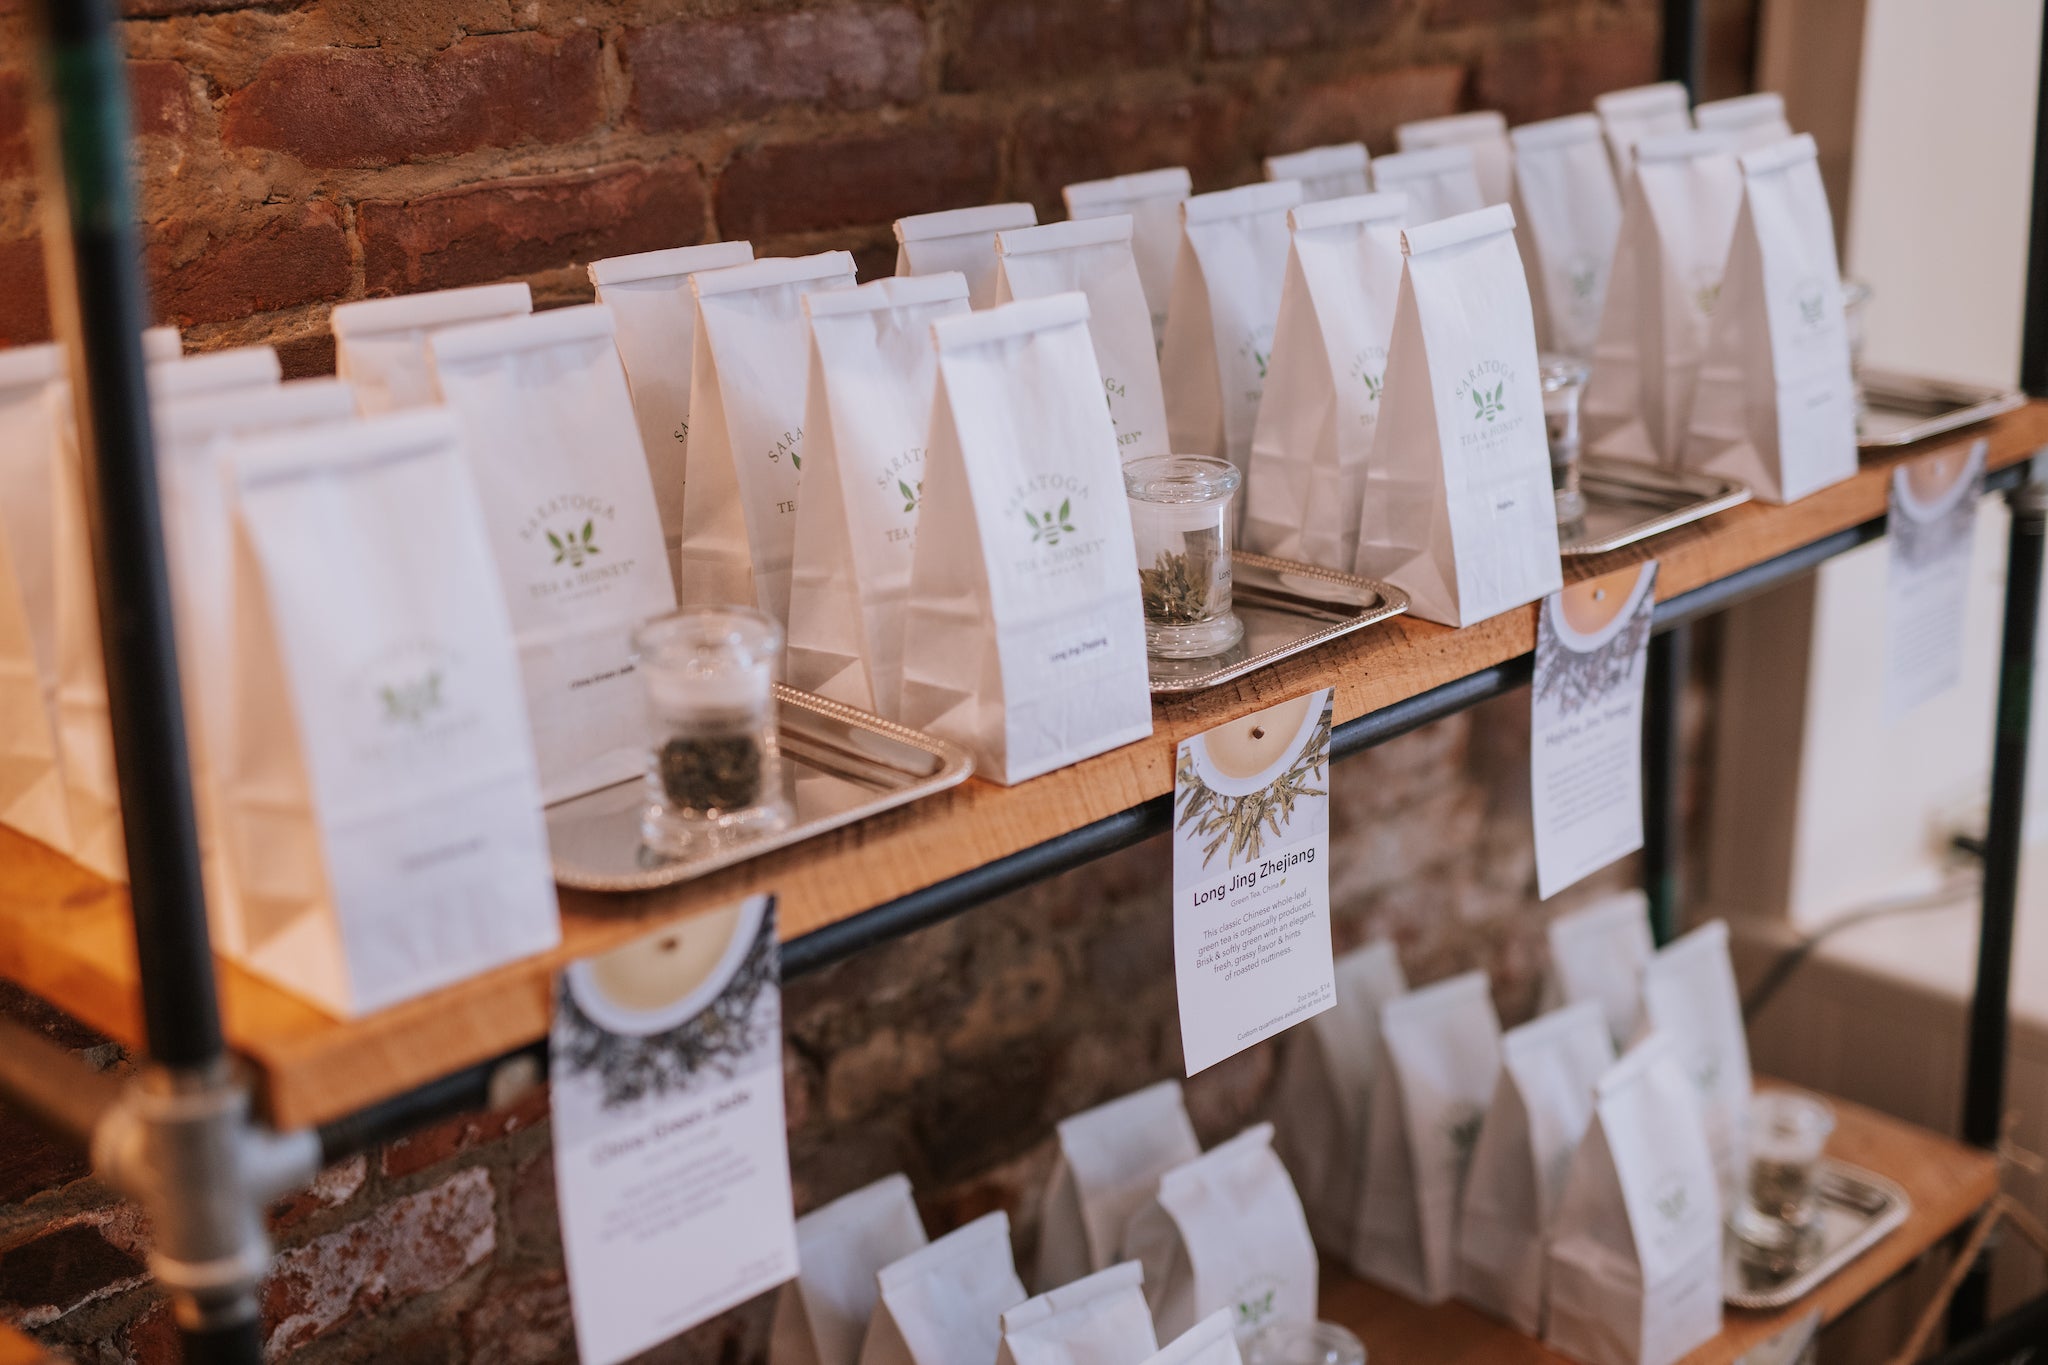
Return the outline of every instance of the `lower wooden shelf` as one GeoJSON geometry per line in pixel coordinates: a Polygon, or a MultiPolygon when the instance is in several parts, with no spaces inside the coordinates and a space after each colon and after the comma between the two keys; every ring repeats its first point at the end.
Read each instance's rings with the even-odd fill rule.
{"type": "MultiPolygon", "coordinates": [[[[798,937],[1170,793],[1177,743],[1186,736],[1319,687],[1334,688],[1334,719],[1340,724],[1529,653],[1534,648],[1536,608],[1527,605],[1460,630],[1402,616],[1190,698],[1156,704],[1153,736],[1012,788],[974,779],[950,791],[684,885],[635,896],[562,895],[563,942],[558,949],[358,1020],[338,1021],[277,987],[225,963],[221,971],[222,1013],[231,1046],[250,1063],[266,1112],[281,1127],[325,1121],[540,1040],[549,1028],[552,977],[566,962],[604,951],[668,923],[760,891],[777,892],[783,936],[798,937]]],[[[0,829],[0,973],[123,1043],[140,1041],[140,992],[125,890],[98,879],[41,845],[0,829]]],[[[1855,476],[1789,506],[1747,504],[1611,554],[1567,560],[1564,575],[1573,582],[1655,557],[1659,600],[1675,597],[1883,516],[1891,468],[1906,459],[1987,436],[1991,470],[2018,464],[2048,442],[2048,402],[2036,402],[1973,429],[1864,464],[1855,476]]]]}
{"type": "MultiPolygon", "coordinates": [[[[1831,1323],[1981,1211],[1997,1190],[1997,1167],[1993,1155],[1845,1101],[1831,1099],[1839,1122],[1828,1147],[1831,1155],[1891,1178],[1908,1191],[1913,1211],[1899,1228],[1795,1304],[1771,1313],[1727,1309],[1722,1333],[1686,1357],[1682,1365],[1728,1365],[1816,1308],[1831,1323]]],[[[1322,1285],[1321,1316],[1349,1327],[1366,1344],[1369,1365],[1572,1365],[1566,1358],[1460,1302],[1426,1307],[1339,1271],[1329,1271],[1322,1285]]]]}

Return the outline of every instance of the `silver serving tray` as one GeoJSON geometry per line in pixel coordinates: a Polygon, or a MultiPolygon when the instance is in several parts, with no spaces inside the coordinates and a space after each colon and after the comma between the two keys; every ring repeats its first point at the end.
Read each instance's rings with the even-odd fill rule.
{"type": "Polygon", "coordinates": [[[1800,1273],[1776,1284],[1760,1285],[1747,1282],[1732,1233],[1724,1238],[1724,1302],[1734,1307],[1756,1310],[1779,1309],[1801,1298],[1901,1225],[1911,1211],[1911,1200],[1903,1188],[1883,1176],[1832,1158],[1822,1158],[1818,1179],[1822,1246],[1812,1266],[1800,1273]]]}
{"type": "Polygon", "coordinates": [[[776,685],[784,786],[794,814],[788,829],[705,851],[698,857],[671,860],[643,848],[639,827],[645,789],[638,778],[551,805],[545,813],[555,880],[564,887],[603,892],[638,892],[681,883],[961,784],[972,773],[972,756],[955,744],[815,695],[776,685]]]}
{"type": "Polygon", "coordinates": [[[1575,535],[1561,539],[1560,552],[1568,557],[1610,552],[1751,500],[1751,490],[1740,482],[1701,473],[1669,469],[1610,457],[1586,456],[1581,459],[1581,490],[1588,505],[1582,529],[1575,535]]]}
{"type": "Polygon", "coordinates": [[[1376,580],[1292,561],[1239,551],[1232,555],[1232,607],[1244,626],[1244,638],[1223,654],[1197,659],[1149,659],[1150,687],[1155,696],[1182,695],[1211,688],[1295,654],[1405,612],[1409,604],[1405,592],[1376,580]]]}
{"type": "Polygon", "coordinates": [[[1861,373],[1866,408],[1858,419],[1858,444],[1863,450],[1884,450],[1912,443],[1976,423],[2022,406],[2027,401],[2024,392],[1865,368],[1861,373]]]}

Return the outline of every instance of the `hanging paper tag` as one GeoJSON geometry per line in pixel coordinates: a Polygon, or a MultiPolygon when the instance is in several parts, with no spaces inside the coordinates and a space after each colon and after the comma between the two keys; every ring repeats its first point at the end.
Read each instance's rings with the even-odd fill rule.
{"type": "Polygon", "coordinates": [[[1965,451],[1952,446],[1895,467],[1889,484],[1888,557],[1886,600],[1884,707],[1887,723],[1951,688],[1960,677],[1976,519],[1988,443],[1980,438],[1965,451]]]}
{"type": "Polygon", "coordinates": [[[761,896],[680,923],[615,951],[573,964],[557,980],[550,1052],[557,1194],[578,1345],[584,1365],[614,1365],[795,1276],[797,1260],[782,1085],[779,956],[773,896],[761,896]]]}
{"type": "Polygon", "coordinates": [[[1570,585],[1540,603],[1532,699],[1531,790],[1540,897],[1546,898],[1642,846],[1641,733],[1647,646],[1651,632],[1656,564],[1652,562],[1570,585]]]}
{"type": "Polygon", "coordinates": [[[1190,1076],[1332,1006],[1335,994],[1328,891],[1328,803],[1332,692],[1323,689],[1233,721],[1182,742],[1177,757],[1173,846],[1175,962],[1185,1064],[1190,1076]]]}

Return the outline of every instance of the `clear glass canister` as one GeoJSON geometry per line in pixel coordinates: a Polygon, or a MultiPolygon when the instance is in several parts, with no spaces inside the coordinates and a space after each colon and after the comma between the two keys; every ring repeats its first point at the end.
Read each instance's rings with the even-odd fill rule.
{"type": "Polygon", "coordinates": [[[1758,1093],[1751,1100],[1748,1115],[1748,1180],[1732,1221],[1741,1262],[1749,1272],[1783,1278],[1804,1269],[1818,1248],[1818,1171],[1834,1121],[1832,1110],[1817,1097],[1792,1091],[1772,1090],[1758,1093]]]}
{"type": "Polygon", "coordinates": [[[1365,1365],[1367,1357],[1365,1348],[1357,1336],[1342,1326],[1327,1322],[1278,1321],[1265,1326],[1251,1337],[1244,1354],[1245,1365],[1365,1365]]]}
{"type": "Polygon", "coordinates": [[[1220,654],[1242,639],[1243,626],[1233,611],[1231,553],[1233,500],[1241,482],[1238,470],[1227,460],[1207,456],[1165,455],[1132,460],[1123,467],[1137,553],[1148,650],[1160,658],[1200,658],[1220,654]]]}
{"type": "Polygon", "coordinates": [[[1560,529],[1580,526],[1585,514],[1585,501],[1580,486],[1581,431],[1580,408],[1589,371],[1583,363],[1568,357],[1552,355],[1543,357],[1539,366],[1557,520],[1560,529]]]}
{"type": "Polygon", "coordinates": [[[773,688],[784,636],[776,621],[747,607],[689,609],[648,623],[635,634],[638,663],[650,709],[654,744],[646,769],[642,837],[649,849],[671,856],[688,856],[718,843],[785,828],[791,814],[782,779],[773,688]]]}

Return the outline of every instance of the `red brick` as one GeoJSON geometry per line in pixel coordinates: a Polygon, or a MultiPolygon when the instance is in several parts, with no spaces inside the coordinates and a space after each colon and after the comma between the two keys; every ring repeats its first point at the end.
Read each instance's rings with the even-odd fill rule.
{"type": "Polygon", "coordinates": [[[1491,48],[1477,64],[1473,94],[1478,107],[1497,108],[1514,124],[1589,110],[1597,94],[1657,79],[1657,31],[1651,22],[1609,26],[1595,31],[1504,44],[1491,48]]]}
{"type": "Polygon", "coordinates": [[[125,17],[148,18],[220,12],[259,7],[278,9],[292,9],[307,4],[312,0],[120,0],[120,9],[125,17]]]}
{"type": "Polygon", "coordinates": [[[1091,71],[1160,65],[1183,57],[1187,46],[1190,0],[982,0],[965,15],[965,30],[953,40],[946,64],[946,85],[953,89],[983,89],[1046,79],[1063,79],[1091,71]]]}
{"type": "Polygon", "coordinates": [[[544,1087],[536,1087],[524,1098],[505,1109],[489,1114],[463,1116],[428,1128],[386,1145],[380,1158],[384,1176],[395,1179],[419,1172],[477,1146],[503,1139],[546,1119],[549,1113],[549,1095],[544,1087]]]}
{"type": "Polygon", "coordinates": [[[1398,124],[1457,112],[1466,80],[1465,68],[1454,63],[1357,73],[1311,85],[1272,106],[1272,122],[1263,146],[1271,154],[1335,142],[1363,140],[1380,152],[1393,150],[1393,130],[1398,124]]]}
{"type": "Polygon", "coordinates": [[[462,1330],[467,1359],[499,1365],[548,1365],[574,1357],[574,1332],[566,1280],[561,1270],[547,1269],[516,1279],[495,1278],[487,1284],[478,1304],[463,1316],[462,1330]]]}
{"type": "Polygon", "coordinates": [[[170,1302],[160,1298],[135,1318],[119,1334],[120,1358],[124,1365],[184,1365],[182,1341],[170,1302]]]}
{"type": "Polygon", "coordinates": [[[1174,165],[1188,166],[1198,189],[1220,188],[1255,176],[1254,151],[1242,134],[1246,102],[1241,95],[1216,88],[1206,88],[1154,101],[1111,104],[1058,105],[1041,109],[1022,118],[1017,132],[1015,182],[1020,195],[1038,204],[1042,213],[1065,217],[1060,201],[1060,187],[1074,182],[1174,165]]]}
{"type": "Polygon", "coordinates": [[[335,342],[331,331],[324,330],[310,334],[273,342],[285,379],[332,376],[336,371],[335,342]]]}
{"type": "Polygon", "coordinates": [[[445,1288],[492,1254],[496,1246],[493,1191],[487,1172],[470,1168],[431,1188],[387,1203],[366,1217],[335,1232],[278,1255],[264,1290],[266,1354],[274,1358],[352,1319],[445,1288]]]}
{"type": "Polygon", "coordinates": [[[586,29],[559,40],[527,33],[473,36],[423,60],[398,59],[372,50],[336,48],[284,52],[265,63],[253,81],[230,96],[222,112],[222,137],[228,144],[281,151],[310,166],[371,168],[456,154],[481,148],[573,140],[599,121],[599,38],[586,29]]]}
{"type": "Polygon", "coordinates": [[[36,239],[0,241],[0,345],[17,345],[48,340],[52,333],[41,243],[36,239]]]}
{"type": "Polygon", "coordinates": [[[357,1155],[325,1169],[309,1184],[273,1204],[269,1211],[269,1224],[274,1235],[298,1225],[314,1214],[341,1207],[362,1190],[367,1181],[367,1161],[362,1155],[357,1155]]]}
{"type": "Polygon", "coordinates": [[[661,132],[759,116],[784,105],[807,104],[838,110],[864,110],[886,102],[909,102],[924,92],[921,71],[926,45],[924,23],[911,8],[842,5],[790,13],[679,20],[626,32],[621,48],[623,62],[633,84],[630,111],[637,125],[661,132]]]}
{"type": "Polygon", "coordinates": [[[184,63],[167,60],[149,60],[128,62],[132,129],[137,134],[182,136],[191,130],[193,106],[190,74],[184,63]]]}
{"type": "Polygon", "coordinates": [[[1219,56],[1235,56],[1372,42],[1386,35],[1404,12],[1406,0],[1211,0],[1208,27],[1211,50],[1219,56]]]}
{"type": "Polygon", "coordinates": [[[1427,23],[1433,27],[1447,27],[1509,23],[1566,7],[1568,0],[1429,0],[1427,23]]]}
{"type": "Polygon", "coordinates": [[[95,1225],[76,1222],[42,1234],[0,1253],[0,1303],[10,1319],[30,1328],[39,1327],[88,1302],[141,1283],[146,1270],[141,1260],[109,1241],[95,1225]]]}
{"type": "Polygon", "coordinates": [[[18,1204],[38,1194],[81,1179],[91,1172],[91,1162],[81,1143],[54,1139],[13,1109],[0,1109],[0,1204],[18,1204]]]}
{"type": "Polygon", "coordinates": [[[184,326],[202,322],[235,320],[289,306],[339,298],[350,288],[350,254],[339,208],[329,202],[317,202],[246,214],[224,221],[176,221],[152,228],[145,256],[158,318],[184,326]]]}
{"type": "Polygon", "coordinates": [[[751,239],[786,233],[885,223],[906,215],[985,203],[995,194],[998,180],[997,133],[987,125],[917,127],[827,140],[756,145],[743,149],[730,160],[718,186],[717,220],[724,237],[751,239]]]}
{"type": "Polygon", "coordinates": [[[695,164],[674,161],[482,184],[406,201],[377,201],[358,205],[357,224],[364,255],[365,284],[370,294],[390,294],[470,284],[541,271],[615,255],[695,243],[703,239],[704,185],[695,164]]]}
{"type": "Polygon", "coordinates": [[[25,175],[33,170],[34,152],[27,124],[28,98],[28,81],[22,72],[0,70],[0,176],[25,175]]]}

